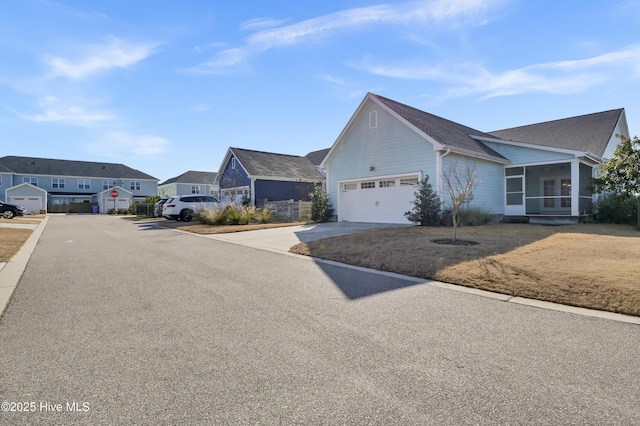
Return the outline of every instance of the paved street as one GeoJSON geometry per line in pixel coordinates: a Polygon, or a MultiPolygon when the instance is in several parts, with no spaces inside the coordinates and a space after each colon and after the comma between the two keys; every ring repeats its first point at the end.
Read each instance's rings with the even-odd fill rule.
{"type": "Polygon", "coordinates": [[[0,412],[0,424],[418,424],[422,425],[499,424],[640,424],[640,326],[520,305],[267,251],[100,215],[52,216],[0,322],[0,399],[28,412],[0,412]]]}

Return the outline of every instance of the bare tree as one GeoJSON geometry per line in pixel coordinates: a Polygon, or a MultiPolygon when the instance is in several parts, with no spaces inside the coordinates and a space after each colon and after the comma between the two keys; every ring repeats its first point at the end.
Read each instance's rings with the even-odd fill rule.
{"type": "Polygon", "coordinates": [[[458,162],[451,162],[448,171],[442,177],[448,199],[444,202],[450,208],[452,217],[453,229],[453,241],[457,241],[457,228],[460,222],[463,205],[470,203],[473,199],[473,190],[480,184],[480,180],[476,176],[476,171],[477,163],[470,163],[466,160],[464,170],[458,170],[458,162]]]}

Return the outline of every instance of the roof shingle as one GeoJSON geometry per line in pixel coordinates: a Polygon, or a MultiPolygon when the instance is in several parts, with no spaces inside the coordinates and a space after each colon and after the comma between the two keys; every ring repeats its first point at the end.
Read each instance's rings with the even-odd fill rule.
{"type": "Polygon", "coordinates": [[[229,148],[250,176],[255,176],[322,181],[324,177],[307,158],[293,155],[264,152],[238,148],[229,148]]]}
{"type": "Polygon", "coordinates": [[[488,134],[501,139],[558,148],[589,152],[602,157],[609,141],[624,109],[612,110],[528,125],[490,132],[488,134]]]}
{"type": "Polygon", "coordinates": [[[3,166],[17,174],[24,174],[79,177],[132,179],[159,180],[151,176],[138,170],[129,167],[122,164],[66,160],[13,156],[0,157],[0,167],[3,166]]]}

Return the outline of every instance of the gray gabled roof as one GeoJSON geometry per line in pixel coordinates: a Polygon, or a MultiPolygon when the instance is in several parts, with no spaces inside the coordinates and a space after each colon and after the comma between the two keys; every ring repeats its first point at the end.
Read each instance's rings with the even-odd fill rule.
{"type": "Polygon", "coordinates": [[[242,165],[250,177],[264,177],[283,178],[299,180],[310,180],[319,181],[324,180],[324,177],[306,157],[266,152],[237,148],[230,148],[231,151],[242,165]]]}
{"type": "Polygon", "coordinates": [[[588,152],[602,157],[617,124],[625,109],[621,108],[607,111],[523,126],[489,132],[493,136],[501,139],[557,148],[588,152]]]}
{"type": "Polygon", "coordinates": [[[332,148],[327,148],[325,149],[319,150],[308,153],[305,157],[315,166],[319,166],[322,162],[330,150],[332,148]]]}
{"type": "Polygon", "coordinates": [[[0,157],[0,168],[4,167],[14,173],[21,174],[80,177],[132,179],[159,180],[151,176],[138,170],[129,167],[122,164],[66,160],[27,157],[13,156],[0,157]]]}
{"type": "Polygon", "coordinates": [[[169,179],[158,185],[163,185],[175,183],[190,184],[200,184],[213,185],[217,174],[216,172],[192,171],[188,171],[180,175],[169,179]]]}
{"type": "Polygon", "coordinates": [[[505,160],[505,157],[470,136],[484,136],[491,139],[493,136],[483,132],[414,108],[373,93],[372,95],[392,110],[418,129],[435,140],[446,148],[457,149],[499,160],[505,160]]]}

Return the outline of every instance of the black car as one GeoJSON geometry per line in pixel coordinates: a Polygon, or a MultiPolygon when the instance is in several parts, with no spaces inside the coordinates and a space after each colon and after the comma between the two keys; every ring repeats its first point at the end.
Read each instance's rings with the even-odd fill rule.
{"type": "Polygon", "coordinates": [[[24,214],[25,208],[21,206],[10,204],[5,203],[0,200],[0,214],[3,218],[7,219],[11,219],[15,216],[23,216],[24,214]]]}
{"type": "Polygon", "coordinates": [[[154,211],[155,217],[162,217],[162,212],[163,204],[169,199],[167,198],[162,198],[156,203],[154,207],[154,211]]]}

